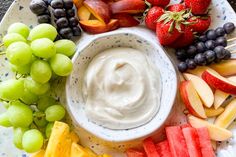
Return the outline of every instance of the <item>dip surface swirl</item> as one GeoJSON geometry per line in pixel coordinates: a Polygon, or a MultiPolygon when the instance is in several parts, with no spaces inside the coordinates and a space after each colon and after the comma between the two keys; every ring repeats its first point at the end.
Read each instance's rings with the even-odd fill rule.
{"type": "Polygon", "coordinates": [[[135,49],[122,47],[105,50],[93,58],[86,71],[83,84],[83,95],[85,102],[85,112],[89,119],[97,124],[110,129],[127,129],[137,127],[146,123],[152,119],[159,110],[161,90],[161,80],[159,70],[149,59],[145,54],[135,49]]]}

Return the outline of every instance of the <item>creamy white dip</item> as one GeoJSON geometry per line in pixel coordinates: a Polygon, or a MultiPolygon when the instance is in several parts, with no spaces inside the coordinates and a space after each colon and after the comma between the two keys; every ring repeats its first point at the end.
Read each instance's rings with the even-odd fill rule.
{"type": "Polygon", "coordinates": [[[112,129],[125,129],[137,127],[146,123],[152,119],[157,112],[160,106],[161,84],[161,80],[159,70],[149,59],[145,54],[135,49],[129,48],[121,47],[119,48],[114,48],[106,50],[98,54],[90,63],[85,74],[83,86],[83,96],[86,104],[85,107],[85,111],[89,119],[99,125],[112,129]]]}

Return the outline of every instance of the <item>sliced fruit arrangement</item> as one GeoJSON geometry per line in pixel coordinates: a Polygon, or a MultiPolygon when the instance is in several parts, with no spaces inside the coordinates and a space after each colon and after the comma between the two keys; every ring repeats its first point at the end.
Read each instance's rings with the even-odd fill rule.
{"type": "Polygon", "coordinates": [[[79,20],[80,25],[84,31],[89,32],[87,33],[95,34],[102,33],[114,30],[120,27],[131,27],[139,25],[140,22],[136,19],[135,20],[134,15],[139,14],[144,12],[146,8],[145,1],[141,0],[121,0],[117,1],[109,0],[108,1],[104,0],[84,0],[80,1],[74,1],[74,3],[77,7],[77,12],[79,20]]]}
{"type": "Polygon", "coordinates": [[[209,132],[207,126],[199,127],[191,126],[192,124],[190,123],[191,125],[187,124],[185,124],[178,126],[170,126],[165,128],[166,134],[167,139],[158,143],[154,143],[153,138],[149,137],[143,141],[143,150],[136,149],[132,148],[127,150],[126,153],[127,157],[146,157],[144,156],[151,157],[193,157],[191,156],[198,157],[214,157],[216,156],[213,149],[211,142],[211,132],[209,132]]]}
{"type": "Polygon", "coordinates": [[[0,125],[6,127],[13,127],[14,131],[14,136],[13,141],[16,147],[30,153],[35,152],[42,148],[47,138],[49,138],[52,126],[55,121],[63,120],[66,112],[62,104],[53,97],[49,95],[50,85],[56,78],[68,76],[72,70],[73,66],[70,57],[76,52],[76,46],[72,41],[65,39],[53,42],[57,35],[57,31],[51,24],[39,24],[31,30],[24,23],[13,23],[8,29],[7,34],[3,38],[3,43],[5,50],[6,57],[12,70],[16,73],[16,78],[13,78],[0,82],[0,100],[6,104],[5,106],[7,110],[6,112],[0,115],[0,125]]]}

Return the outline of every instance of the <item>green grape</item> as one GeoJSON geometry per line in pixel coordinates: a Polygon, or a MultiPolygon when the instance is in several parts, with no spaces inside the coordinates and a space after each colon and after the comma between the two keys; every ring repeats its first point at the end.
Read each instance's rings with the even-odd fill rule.
{"type": "Polygon", "coordinates": [[[32,56],[32,52],[30,46],[27,44],[23,42],[15,42],[13,43],[8,47],[6,51],[6,55],[9,60],[11,63],[19,66],[28,64],[31,60],[32,56]]]}
{"type": "Polygon", "coordinates": [[[40,24],[38,25],[32,29],[29,35],[29,38],[31,41],[42,38],[47,38],[53,41],[54,41],[57,35],[57,32],[56,28],[49,24],[40,24]]]}
{"type": "Polygon", "coordinates": [[[54,105],[56,103],[55,99],[49,96],[44,96],[40,98],[38,102],[38,106],[37,106],[40,111],[44,111],[50,106],[54,105]]]}
{"type": "Polygon", "coordinates": [[[23,66],[17,66],[13,64],[10,63],[11,70],[14,72],[16,72],[20,74],[24,74],[22,75],[27,74],[31,73],[30,72],[30,70],[31,64],[21,65],[23,66]]]}
{"type": "Polygon", "coordinates": [[[11,104],[7,111],[8,117],[11,124],[15,127],[27,127],[32,123],[33,119],[33,114],[31,108],[28,106],[19,101],[13,101],[15,102],[11,102],[11,104]]]}
{"type": "Polygon", "coordinates": [[[65,114],[65,110],[63,106],[61,105],[51,105],[53,106],[49,106],[45,111],[46,116],[46,120],[50,122],[57,121],[58,121],[64,118],[65,114]]]}
{"type": "Polygon", "coordinates": [[[30,77],[27,77],[24,82],[25,88],[27,89],[34,94],[38,95],[42,95],[46,93],[50,88],[50,84],[48,82],[43,84],[39,83],[35,81],[30,77]]]}
{"type": "Polygon", "coordinates": [[[38,96],[31,92],[25,88],[24,91],[23,96],[19,99],[21,100],[25,103],[29,105],[32,104],[36,103],[38,100],[38,96]]]}
{"type": "Polygon", "coordinates": [[[54,123],[55,122],[51,122],[47,124],[45,133],[47,138],[49,138],[51,134],[54,123]]]}
{"type": "Polygon", "coordinates": [[[50,59],[50,64],[52,69],[55,73],[56,74],[60,76],[68,76],[71,72],[73,68],[73,66],[72,62],[69,57],[66,56],[62,54],[57,54],[50,59]]]}
{"type": "Polygon", "coordinates": [[[73,55],[74,54],[76,50],[76,46],[74,42],[70,40],[64,39],[60,40],[59,40],[55,42],[56,52],[62,54],[63,54],[69,57],[73,55]]]}
{"type": "Polygon", "coordinates": [[[9,120],[7,112],[0,114],[0,126],[7,127],[11,127],[12,125],[9,120]]]}
{"type": "Polygon", "coordinates": [[[7,31],[8,34],[13,33],[17,33],[21,35],[25,38],[27,39],[29,34],[30,30],[28,26],[22,23],[14,23],[12,24],[11,24],[7,31]]]}
{"type": "Polygon", "coordinates": [[[34,113],[34,120],[35,124],[39,127],[45,127],[48,123],[46,119],[45,120],[45,116],[44,112],[38,111],[34,113]]]}
{"type": "Polygon", "coordinates": [[[24,89],[24,81],[22,80],[9,79],[11,80],[7,80],[0,83],[0,97],[1,99],[10,101],[20,99],[18,98],[22,97],[24,89]]]}
{"type": "Polygon", "coordinates": [[[56,54],[56,48],[53,42],[53,41],[50,40],[46,38],[40,38],[42,39],[37,39],[31,42],[31,48],[33,52],[34,55],[38,57],[46,59],[50,58],[56,54]]]}
{"type": "Polygon", "coordinates": [[[29,153],[32,153],[37,151],[40,150],[43,145],[44,141],[43,135],[42,134],[39,130],[35,129],[32,129],[27,131],[23,134],[22,141],[22,145],[24,150],[29,153]]]}
{"type": "Polygon", "coordinates": [[[23,134],[29,129],[25,128],[23,128],[17,127],[19,128],[14,128],[13,141],[14,145],[19,149],[23,149],[22,144],[22,140],[23,134]]]}
{"type": "Polygon", "coordinates": [[[26,40],[22,35],[15,33],[11,33],[6,35],[3,37],[3,40],[4,46],[8,47],[9,45],[15,42],[22,41],[22,42],[26,42],[26,40]]]}
{"type": "Polygon", "coordinates": [[[37,60],[33,62],[31,66],[30,76],[31,76],[33,80],[39,83],[43,83],[42,84],[47,82],[51,79],[52,73],[50,66],[48,63],[48,62],[41,60],[37,60]]]}

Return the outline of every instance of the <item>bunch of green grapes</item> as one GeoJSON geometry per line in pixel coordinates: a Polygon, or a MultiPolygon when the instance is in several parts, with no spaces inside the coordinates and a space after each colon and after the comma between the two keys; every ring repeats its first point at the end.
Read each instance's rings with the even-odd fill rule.
{"type": "Polygon", "coordinates": [[[64,39],[54,42],[57,36],[57,32],[55,28],[48,24],[42,24],[38,25],[31,30],[24,23],[13,23],[8,29],[7,34],[3,38],[3,43],[5,48],[6,56],[10,64],[12,71],[21,75],[21,77],[7,80],[0,83],[0,99],[8,110],[0,115],[0,125],[6,127],[13,127],[14,131],[14,137],[13,141],[16,147],[30,153],[38,151],[44,146],[45,139],[49,138],[51,130],[55,121],[63,120],[66,111],[63,106],[52,97],[49,96],[50,84],[53,76],[68,76],[72,70],[72,63],[70,58],[75,52],[76,46],[72,41],[64,39]]]}

